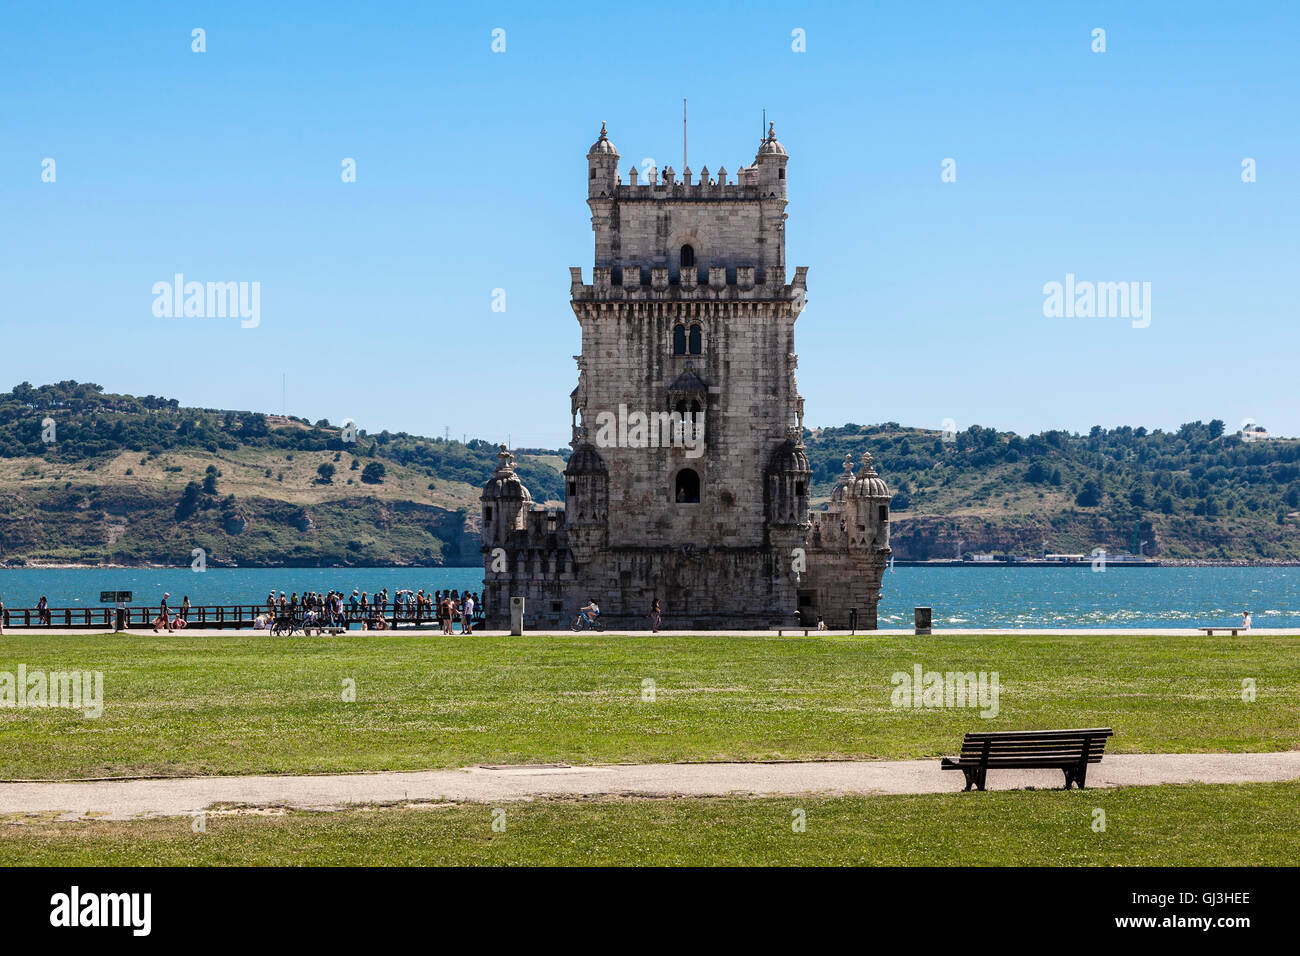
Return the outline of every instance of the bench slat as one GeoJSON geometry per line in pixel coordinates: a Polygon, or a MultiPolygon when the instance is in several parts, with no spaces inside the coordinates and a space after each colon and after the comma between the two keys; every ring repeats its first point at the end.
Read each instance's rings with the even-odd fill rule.
{"type": "Polygon", "coordinates": [[[1092,737],[1113,735],[1113,730],[1109,728],[1078,728],[1076,729],[1045,731],[1001,731],[969,732],[964,736],[968,739],[976,739],[1011,740],[1023,738],[1047,739],[1066,736],[1082,737],[1086,735],[1092,737]]]}
{"type": "Polygon", "coordinates": [[[1094,751],[1104,750],[1104,743],[1079,741],[1073,744],[1062,745],[1057,743],[1051,743],[1040,745],[1023,745],[1006,747],[992,746],[987,748],[980,746],[963,747],[961,752],[974,754],[986,752],[996,754],[1026,754],[1060,752],[1080,752],[1086,749],[1094,751]]]}

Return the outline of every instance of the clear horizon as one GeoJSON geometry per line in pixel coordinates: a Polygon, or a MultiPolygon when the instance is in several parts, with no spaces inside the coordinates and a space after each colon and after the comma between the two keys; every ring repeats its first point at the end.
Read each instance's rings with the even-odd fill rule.
{"type": "Polygon", "coordinates": [[[1276,435],[1300,435],[1289,288],[1296,260],[1300,135],[1285,119],[1300,90],[1293,43],[1300,12],[1280,2],[1233,9],[1206,2],[1131,9],[1120,3],[1008,4],[999,9],[754,5],[699,8],[684,32],[656,12],[565,15],[510,3],[482,11],[393,4],[383,8],[288,3],[274,10],[243,2],[186,6],[60,4],[11,10],[0,46],[0,87],[9,106],[0,195],[9,227],[0,239],[7,358],[0,386],[92,380],[111,392],[165,395],[190,406],[245,409],[431,436],[478,437],[522,447],[565,447],[579,333],[567,299],[569,266],[591,276],[592,240],[585,198],[585,154],[605,120],[624,172],[649,160],[681,170],[682,98],[689,97],[689,165],[734,170],[753,159],[764,109],[790,156],[788,263],[809,266],[809,306],[795,329],[809,427],[888,422],[939,430],[945,421],[1025,433],[1127,425],[1172,431],[1186,421],[1258,422],[1276,435]],[[155,315],[153,287],[180,272],[193,281],[259,283],[260,321],[245,329],[237,318],[171,318],[155,315]],[[1044,316],[1046,284],[1150,282],[1149,320],[1044,316]],[[1106,52],[1092,52],[1094,29],[1105,29],[1106,52]],[[204,29],[205,53],[193,52],[192,29],[204,29]],[[1244,160],[1254,160],[1258,181],[1242,182],[1244,160]],[[495,28],[505,29],[505,52],[492,52],[495,28]],[[505,290],[506,311],[492,311],[495,289],[505,290]],[[940,178],[952,158],[957,181],[940,178]],[[341,181],[350,158],[357,181],[341,181]]]}

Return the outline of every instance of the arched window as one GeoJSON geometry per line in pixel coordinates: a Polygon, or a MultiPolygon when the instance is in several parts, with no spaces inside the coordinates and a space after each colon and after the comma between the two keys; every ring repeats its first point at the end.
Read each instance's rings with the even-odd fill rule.
{"type": "Polygon", "coordinates": [[[693,268],[696,263],[694,247],[688,244],[682,246],[680,252],[680,266],[682,269],[693,268]]]}
{"type": "Polygon", "coordinates": [[[687,337],[685,327],[679,324],[674,327],[673,334],[673,355],[684,355],[687,351],[687,337]]]}
{"type": "Polygon", "coordinates": [[[700,479],[698,473],[691,469],[684,469],[676,475],[674,499],[677,503],[700,503],[700,479]]]}
{"type": "Polygon", "coordinates": [[[689,331],[689,354],[696,355],[700,355],[702,348],[702,327],[698,324],[692,324],[689,331]]]}

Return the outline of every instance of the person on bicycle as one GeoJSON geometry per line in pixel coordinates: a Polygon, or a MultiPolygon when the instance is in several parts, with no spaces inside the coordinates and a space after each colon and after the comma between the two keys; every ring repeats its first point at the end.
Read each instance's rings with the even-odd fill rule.
{"type": "Polygon", "coordinates": [[[589,598],[589,604],[580,609],[580,613],[585,619],[587,625],[594,625],[600,613],[600,610],[595,600],[589,598]]]}

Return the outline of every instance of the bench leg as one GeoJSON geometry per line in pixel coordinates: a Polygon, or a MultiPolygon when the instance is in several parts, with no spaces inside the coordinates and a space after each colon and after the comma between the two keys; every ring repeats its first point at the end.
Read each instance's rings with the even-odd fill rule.
{"type": "Polygon", "coordinates": [[[1071,789],[1072,784],[1077,786],[1080,790],[1085,789],[1086,780],[1087,764],[1086,760],[1077,766],[1072,768],[1062,768],[1065,776],[1065,789],[1071,789]]]}
{"type": "Polygon", "coordinates": [[[963,792],[967,792],[970,791],[974,783],[974,770],[970,768],[963,768],[963,773],[965,777],[965,787],[963,792]]]}
{"type": "Polygon", "coordinates": [[[986,789],[985,785],[986,783],[987,767],[980,767],[976,772],[976,786],[978,790],[982,792],[986,789]]]}

